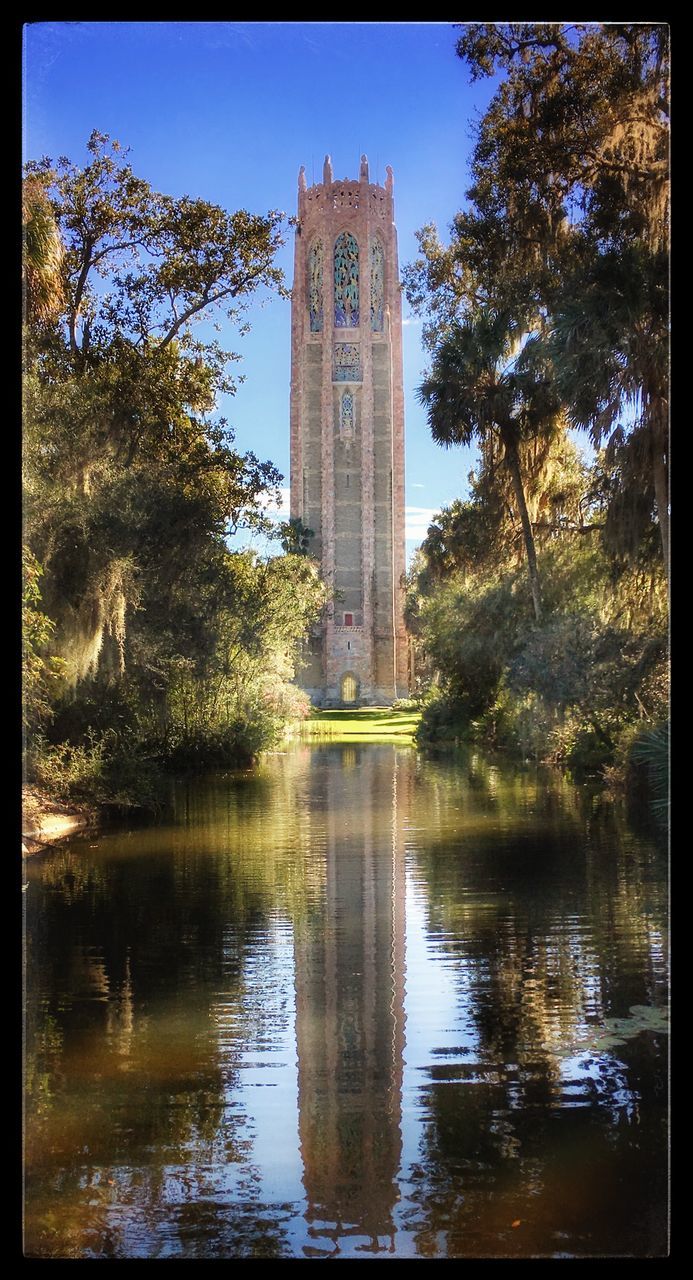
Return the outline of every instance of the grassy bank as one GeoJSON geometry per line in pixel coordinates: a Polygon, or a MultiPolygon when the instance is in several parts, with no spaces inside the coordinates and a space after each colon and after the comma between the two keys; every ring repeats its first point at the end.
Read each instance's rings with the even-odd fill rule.
{"type": "Polygon", "coordinates": [[[388,707],[370,707],[361,709],[315,711],[302,724],[299,731],[301,739],[340,741],[395,741],[405,745],[411,745],[420,720],[420,712],[396,711],[388,707]]]}

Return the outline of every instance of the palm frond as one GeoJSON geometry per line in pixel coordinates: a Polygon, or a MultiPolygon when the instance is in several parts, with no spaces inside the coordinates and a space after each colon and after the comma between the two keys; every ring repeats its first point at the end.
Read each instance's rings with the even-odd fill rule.
{"type": "Polygon", "coordinates": [[[634,763],[644,766],[647,771],[652,792],[652,807],[659,820],[666,820],[669,803],[669,747],[670,743],[669,724],[665,723],[650,730],[640,736],[632,746],[631,757],[634,763]]]}
{"type": "Polygon", "coordinates": [[[24,251],[23,259],[26,314],[29,321],[47,323],[57,318],[64,303],[65,297],[63,270],[65,251],[58,227],[47,195],[40,182],[32,178],[26,178],[23,190],[23,229],[24,251]]]}

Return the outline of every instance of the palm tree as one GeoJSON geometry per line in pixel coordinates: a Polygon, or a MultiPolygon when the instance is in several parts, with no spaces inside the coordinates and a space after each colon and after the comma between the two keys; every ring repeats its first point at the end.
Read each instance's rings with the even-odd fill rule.
{"type": "Polygon", "coordinates": [[[63,271],[64,247],[50,201],[42,184],[36,176],[30,176],[24,180],[22,195],[22,214],[24,247],[23,262],[23,278],[25,305],[25,317],[28,323],[48,324],[58,318],[65,300],[63,271]]]}
{"type": "Polygon", "coordinates": [[[434,441],[446,447],[477,442],[483,447],[495,436],[502,446],[504,463],[509,473],[521,521],[529,580],[536,622],[542,619],[541,591],[533,533],[526,500],[520,457],[520,442],[556,430],[560,423],[561,406],[552,385],[532,346],[525,347],[526,336],[515,326],[506,313],[482,310],[463,321],[453,324],[434,351],[431,373],[418,390],[419,401],[427,408],[429,424],[434,441]]]}

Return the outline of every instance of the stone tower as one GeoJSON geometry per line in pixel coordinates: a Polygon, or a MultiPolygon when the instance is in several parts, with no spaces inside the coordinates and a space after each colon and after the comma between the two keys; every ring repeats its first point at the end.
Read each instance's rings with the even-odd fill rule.
{"type": "Polygon", "coordinates": [[[292,317],[291,434],[291,515],[315,532],[311,545],[333,600],[322,623],[315,629],[299,680],[315,704],[325,706],[390,704],[408,690],[408,649],[404,627],[402,576],[405,570],[404,499],[404,443],[401,314],[396,231],[393,219],[393,177],[388,165],[385,187],[370,182],[366,156],[361,157],[359,181],[335,181],[329,155],[324,162],[323,182],[307,187],[303,166],[299,174],[292,317]]]}

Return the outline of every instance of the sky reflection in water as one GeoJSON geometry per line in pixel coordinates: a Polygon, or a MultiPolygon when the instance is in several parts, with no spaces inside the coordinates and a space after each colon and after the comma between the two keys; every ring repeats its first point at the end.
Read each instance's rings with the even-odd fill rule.
{"type": "Polygon", "coordinates": [[[175,786],[173,819],[157,826],[74,842],[29,865],[27,901],[27,995],[26,1250],[33,1255],[74,1257],[475,1256],[651,1256],[666,1252],[667,1148],[666,1075],[666,856],[649,837],[630,831],[617,814],[555,776],[502,770],[474,756],[460,762],[430,762],[394,745],[296,747],[268,759],[256,775],[188,781],[175,786]]]}

